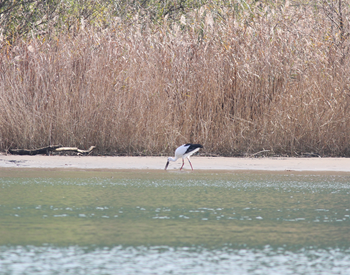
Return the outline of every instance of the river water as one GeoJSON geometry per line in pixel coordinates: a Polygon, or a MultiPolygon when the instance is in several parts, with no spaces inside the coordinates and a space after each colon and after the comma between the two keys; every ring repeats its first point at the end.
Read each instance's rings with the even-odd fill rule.
{"type": "Polygon", "coordinates": [[[134,170],[122,171],[78,170],[0,169],[0,274],[309,274],[350,274],[350,173],[253,172],[197,171],[193,172],[134,170]]]}

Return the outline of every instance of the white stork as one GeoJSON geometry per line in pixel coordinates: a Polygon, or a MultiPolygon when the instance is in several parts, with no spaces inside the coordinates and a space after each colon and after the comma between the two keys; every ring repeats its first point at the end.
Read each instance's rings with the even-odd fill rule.
{"type": "Polygon", "coordinates": [[[182,165],[180,169],[180,170],[183,168],[184,164],[184,159],[187,158],[191,166],[192,170],[193,170],[192,164],[191,164],[190,160],[190,156],[198,151],[199,151],[200,148],[202,148],[204,147],[200,144],[193,144],[187,143],[189,144],[184,144],[179,147],[175,150],[175,158],[169,157],[166,164],[165,169],[166,170],[168,166],[170,161],[171,161],[175,162],[178,158],[182,158],[182,165]]]}

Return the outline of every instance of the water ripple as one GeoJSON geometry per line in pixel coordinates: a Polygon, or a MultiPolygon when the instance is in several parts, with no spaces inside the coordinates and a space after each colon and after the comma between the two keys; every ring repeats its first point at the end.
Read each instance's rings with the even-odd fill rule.
{"type": "Polygon", "coordinates": [[[88,274],[92,275],[105,274],[217,274],[253,274],[260,275],[267,274],[271,275],[290,274],[303,274],[314,275],[338,274],[342,275],[350,274],[350,249],[329,249],[305,248],[295,251],[282,248],[274,249],[268,246],[261,249],[235,248],[224,247],[217,249],[208,249],[201,247],[171,247],[165,246],[143,247],[124,247],[120,246],[109,248],[100,248],[90,249],[78,246],[60,247],[44,246],[40,247],[30,246],[21,246],[13,247],[1,246],[0,251],[0,275],[11,274],[15,275],[44,274],[88,274]]]}

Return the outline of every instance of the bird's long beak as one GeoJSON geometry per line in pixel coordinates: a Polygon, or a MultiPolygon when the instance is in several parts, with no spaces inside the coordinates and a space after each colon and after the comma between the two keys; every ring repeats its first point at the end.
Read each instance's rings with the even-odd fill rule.
{"type": "Polygon", "coordinates": [[[166,170],[169,164],[169,162],[168,160],[165,167],[165,171],[166,170]]]}

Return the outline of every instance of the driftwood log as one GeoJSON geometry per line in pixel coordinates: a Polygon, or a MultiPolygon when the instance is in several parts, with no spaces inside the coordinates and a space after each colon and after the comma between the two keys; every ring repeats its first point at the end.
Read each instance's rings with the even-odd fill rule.
{"type": "Polygon", "coordinates": [[[49,155],[50,153],[58,148],[62,147],[62,145],[54,145],[50,146],[36,149],[9,149],[9,151],[11,154],[22,155],[30,155],[45,154],[49,155]]]}
{"type": "Polygon", "coordinates": [[[61,152],[65,151],[66,153],[66,151],[77,152],[79,154],[88,154],[97,146],[89,146],[91,147],[87,150],[83,150],[79,149],[76,147],[60,147],[54,150],[54,152],[61,152]]]}
{"type": "Polygon", "coordinates": [[[44,148],[32,149],[33,150],[27,149],[9,149],[10,154],[23,155],[32,155],[43,154],[50,155],[51,152],[76,152],[79,154],[89,154],[95,147],[96,146],[92,146],[87,150],[83,150],[79,149],[76,147],[64,147],[61,145],[51,145],[53,146],[42,147],[44,148]]]}

